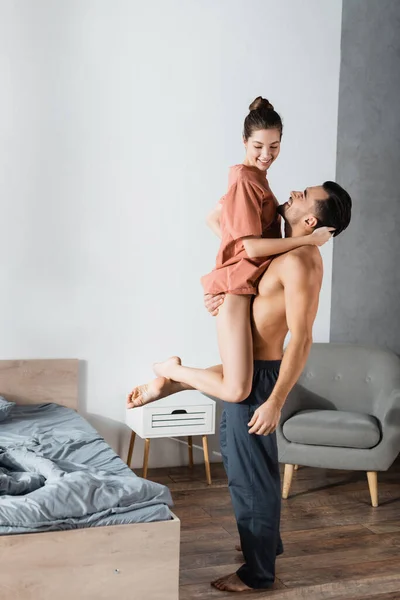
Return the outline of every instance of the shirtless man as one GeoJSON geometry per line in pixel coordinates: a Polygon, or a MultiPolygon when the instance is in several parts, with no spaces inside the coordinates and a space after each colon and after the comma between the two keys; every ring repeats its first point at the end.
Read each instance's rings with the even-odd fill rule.
{"type": "MultiPolygon", "coordinates": [[[[323,263],[318,247],[309,245],[278,256],[273,260],[259,283],[258,292],[252,307],[254,362],[253,386],[250,396],[242,402],[224,402],[220,433],[222,454],[245,562],[236,572],[213,581],[212,585],[222,591],[241,592],[272,587],[275,576],[275,558],[284,551],[279,531],[281,491],[278,456],[275,431],[280,419],[282,406],[304,368],[312,342],[312,329],[317,311],[323,273],[323,263]],[[292,335],[284,353],[283,346],[288,330],[292,335]]],[[[310,187],[302,192],[292,192],[289,201],[278,208],[285,221],[285,236],[310,235],[315,228],[322,225],[334,228],[335,237],[349,225],[351,214],[351,199],[345,190],[334,182],[326,182],[321,186],[310,187]]],[[[158,378],[149,384],[149,397],[152,401],[189,388],[179,383],[163,378],[158,378]]],[[[206,306],[211,314],[216,315],[223,300],[222,295],[206,297],[206,306]]],[[[127,408],[135,407],[129,394],[127,408]]]]}

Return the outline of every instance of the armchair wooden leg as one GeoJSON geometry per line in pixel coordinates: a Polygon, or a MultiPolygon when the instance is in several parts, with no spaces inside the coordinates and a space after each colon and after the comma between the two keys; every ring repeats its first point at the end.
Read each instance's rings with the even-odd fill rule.
{"type": "Polygon", "coordinates": [[[294,471],[294,465],[290,464],[285,464],[284,473],[283,487],[282,496],[283,499],[287,499],[288,497],[291,484],[294,471]]]}
{"type": "Polygon", "coordinates": [[[378,507],[378,487],[377,472],[367,472],[367,475],[369,488],[371,500],[371,503],[373,507],[378,507]]]}
{"type": "Polygon", "coordinates": [[[148,464],[149,457],[150,443],[150,439],[146,437],[145,442],[144,456],[143,465],[143,472],[142,477],[147,480],[148,464]]]}

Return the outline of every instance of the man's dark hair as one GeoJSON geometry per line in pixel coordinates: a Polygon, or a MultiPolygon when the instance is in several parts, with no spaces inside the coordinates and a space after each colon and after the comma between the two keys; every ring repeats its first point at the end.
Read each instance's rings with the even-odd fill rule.
{"type": "Polygon", "coordinates": [[[325,181],[322,186],[329,197],[325,200],[317,200],[315,203],[315,215],[319,221],[317,227],[325,226],[335,228],[333,234],[334,238],[347,228],[350,222],[351,218],[352,201],[350,195],[337,183],[330,181],[325,181]]]}

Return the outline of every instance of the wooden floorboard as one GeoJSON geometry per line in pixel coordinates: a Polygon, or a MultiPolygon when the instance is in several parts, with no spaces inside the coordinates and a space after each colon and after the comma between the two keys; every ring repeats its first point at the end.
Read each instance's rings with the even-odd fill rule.
{"type": "MultiPolygon", "coordinates": [[[[318,469],[302,467],[295,473],[289,498],[282,502],[281,530],[285,551],[277,560],[277,578],[273,589],[263,592],[239,594],[241,599],[248,600],[255,597],[283,600],[400,600],[400,459],[387,472],[379,474],[379,508],[371,508],[367,480],[364,473],[318,469]]],[[[149,470],[149,478],[170,487],[175,504],[174,511],[181,520],[181,559],[180,600],[194,600],[212,598],[232,598],[232,594],[221,592],[210,586],[211,580],[234,571],[242,564],[242,555],[234,549],[238,538],[225,475],[221,464],[215,462],[212,466],[213,485],[207,486],[203,465],[195,465],[193,469],[182,467],[149,470]]]]}

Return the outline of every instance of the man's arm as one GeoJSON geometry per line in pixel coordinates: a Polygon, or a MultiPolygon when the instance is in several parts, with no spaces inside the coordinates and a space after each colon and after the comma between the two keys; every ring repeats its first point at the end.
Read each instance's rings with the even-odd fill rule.
{"type": "Polygon", "coordinates": [[[282,407],[288,395],[304,369],[312,342],[312,328],[317,313],[322,277],[322,269],[307,258],[292,253],[287,255],[282,265],[282,273],[281,280],[284,290],[287,321],[291,337],[283,357],[277,382],[271,395],[264,404],[255,411],[253,418],[249,424],[250,428],[249,433],[268,434],[275,430],[278,424],[282,407]]]}
{"type": "Polygon", "coordinates": [[[300,376],[306,363],[312,342],[312,330],[318,308],[319,296],[322,280],[322,270],[295,254],[287,256],[282,267],[282,274],[281,279],[284,289],[287,323],[291,337],[283,357],[278,379],[272,394],[274,400],[281,409],[288,395],[300,376]]]}

